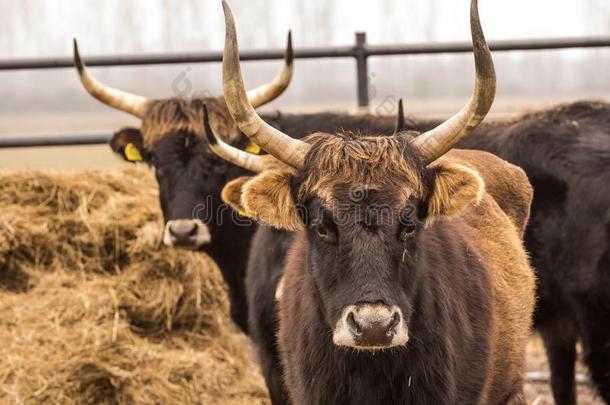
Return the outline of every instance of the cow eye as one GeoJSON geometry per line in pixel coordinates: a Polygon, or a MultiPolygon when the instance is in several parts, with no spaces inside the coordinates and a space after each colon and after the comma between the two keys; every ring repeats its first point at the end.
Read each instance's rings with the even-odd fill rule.
{"type": "Polygon", "coordinates": [[[319,225],[317,225],[315,229],[318,237],[323,239],[328,238],[329,234],[329,231],[325,225],[321,224],[319,225]]]}
{"type": "Polygon", "coordinates": [[[336,238],[337,233],[336,232],[336,226],[333,220],[328,215],[324,215],[320,221],[314,225],[314,230],[317,238],[322,241],[330,243],[334,242],[336,238]]]}

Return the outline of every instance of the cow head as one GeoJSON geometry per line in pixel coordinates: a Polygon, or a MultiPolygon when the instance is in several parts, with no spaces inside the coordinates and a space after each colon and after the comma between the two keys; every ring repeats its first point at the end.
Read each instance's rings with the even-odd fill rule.
{"type": "MultiPolygon", "coordinates": [[[[74,57],[80,80],[87,91],[103,103],[140,118],[142,122],[141,128],[124,128],[115,133],[110,143],[112,150],[126,160],[132,162],[145,162],[154,168],[159,187],[159,195],[165,223],[163,241],[165,245],[196,249],[209,242],[220,222],[218,217],[222,202],[219,195],[223,185],[237,175],[241,169],[237,170],[210,151],[206,140],[202,135],[202,124],[203,104],[207,106],[211,126],[222,139],[229,144],[238,146],[245,139],[238,130],[222,98],[194,98],[190,99],[178,97],[158,100],[149,99],[106,86],[95,79],[83,63],[75,39],[74,44],[74,57]]],[[[293,66],[292,40],[289,32],[284,67],[273,81],[248,92],[247,97],[254,107],[260,106],[279,96],[287,87],[292,76],[293,66]]]]}
{"type": "MultiPolygon", "coordinates": [[[[275,158],[275,162],[247,155],[221,141],[212,141],[212,149],[221,156],[260,172],[256,177],[238,179],[226,186],[222,195],[235,205],[260,221],[279,228],[304,232],[308,248],[304,260],[316,291],[315,298],[332,333],[334,345],[370,350],[402,346],[407,343],[413,298],[418,291],[418,282],[424,269],[418,267],[418,255],[426,238],[426,229],[440,218],[453,215],[481,198],[484,188],[481,176],[466,167],[437,159],[466,137],[488,112],[495,94],[495,75],[492,60],[478,20],[477,1],[473,0],[471,7],[471,24],[476,66],[476,85],[470,101],[460,112],[431,131],[421,134],[405,132],[386,137],[347,133],[316,133],[300,142],[270,127],[258,117],[248,102],[241,77],[234,21],[227,3],[223,3],[226,23],[225,56],[223,67],[224,90],[229,110],[240,129],[275,158]]],[[[206,126],[206,134],[214,130],[206,126]]]]}

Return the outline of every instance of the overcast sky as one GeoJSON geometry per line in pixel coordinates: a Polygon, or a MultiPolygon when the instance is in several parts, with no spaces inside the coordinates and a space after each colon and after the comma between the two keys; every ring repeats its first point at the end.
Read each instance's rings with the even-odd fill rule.
{"type": "MultiPolygon", "coordinates": [[[[221,48],[224,28],[220,0],[92,0],[85,1],[64,0],[0,0],[0,49],[3,57],[70,55],[70,39],[76,35],[91,54],[128,52],[190,51],[221,48]]],[[[370,42],[381,43],[464,40],[468,38],[468,0],[234,0],[230,3],[235,14],[243,47],[268,47],[282,44],[286,30],[292,27],[296,46],[340,45],[352,42],[354,31],[367,31],[370,42]]],[[[480,14],[488,39],[508,39],[544,37],[610,35],[610,0],[480,0],[480,14]]]]}

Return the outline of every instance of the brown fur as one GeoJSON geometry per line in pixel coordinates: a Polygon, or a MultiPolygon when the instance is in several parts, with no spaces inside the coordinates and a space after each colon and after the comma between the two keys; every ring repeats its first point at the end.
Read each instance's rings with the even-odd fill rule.
{"type": "Polygon", "coordinates": [[[438,160],[438,162],[451,161],[469,167],[481,176],[485,184],[485,191],[494,198],[499,206],[511,220],[522,235],[528,222],[533,195],[533,189],[523,169],[508,162],[488,152],[479,151],[454,149],[438,160]]]}
{"type": "Polygon", "coordinates": [[[491,286],[492,284],[493,338],[492,372],[488,387],[488,403],[501,403],[502,393],[509,391],[513,385],[522,385],[521,376],[525,366],[525,348],[531,332],[531,321],[535,303],[535,277],[524,248],[521,235],[511,225],[510,219],[486,192],[478,205],[471,205],[462,212],[461,217],[476,230],[474,245],[478,247],[490,268],[491,286]],[[513,380],[506,380],[507,370],[514,370],[513,380]]]}
{"type": "Polygon", "coordinates": [[[232,208],[239,213],[247,213],[241,202],[242,194],[242,188],[246,182],[247,182],[253,178],[250,176],[241,176],[227,183],[224,187],[221,193],[221,197],[224,202],[228,204],[232,208]]]}
{"type": "Polygon", "coordinates": [[[298,215],[294,201],[290,190],[291,173],[278,170],[268,170],[256,176],[245,184],[242,188],[243,192],[241,201],[245,212],[249,213],[260,222],[270,225],[277,228],[295,231],[296,230],[302,229],[302,222],[298,215]]]}
{"type": "Polygon", "coordinates": [[[442,216],[450,216],[458,213],[471,204],[478,204],[482,197],[485,185],[481,176],[473,170],[465,166],[459,164],[446,162],[438,162],[432,166],[436,173],[436,178],[434,184],[434,189],[429,200],[428,207],[429,218],[433,219],[442,216]]]}
{"type": "Polygon", "coordinates": [[[234,143],[240,134],[229,113],[223,98],[197,98],[189,99],[181,97],[168,98],[170,99],[154,100],[142,119],[141,130],[146,148],[151,151],[157,142],[168,134],[183,131],[203,137],[203,104],[205,103],[208,109],[212,128],[226,143],[234,143]]]}
{"type": "Polygon", "coordinates": [[[406,194],[414,193],[418,196],[422,196],[423,186],[420,180],[420,174],[412,163],[404,157],[408,155],[405,139],[410,139],[415,133],[403,133],[400,137],[378,136],[364,136],[359,133],[346,132],[330,136],[323,133],[313,134],[304,140],[311,144],[315,154],[312,158],[316,163],[317,170],[311,172],[302,182],[297,194],[299,198],[303,198],[307,192],[315,194],[331,203],[332,197],[332,188],[337,184],[364,184],[373,189],[379,185],[389,181],[406,194]],[[408,189],[404,189],[405,185],[409,185],[408,189]]]}

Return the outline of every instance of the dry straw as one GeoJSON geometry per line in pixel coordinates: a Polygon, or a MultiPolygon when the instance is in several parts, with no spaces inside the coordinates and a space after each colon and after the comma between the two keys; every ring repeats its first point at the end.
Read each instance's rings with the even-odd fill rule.
{"type": "Polygon", "coordinates": [[[163,249],[160,245],[161,223],[154,180],[146,170],[134,168],[116,174],[93,172],[70,174],[45,174],[37,172],[0,173],[0,403],[125,404],[244,404],[269,403],[263,381],[245,351],[246,341],[229,320],[226,288],[214,262],[203,254],[163,249]]]}

